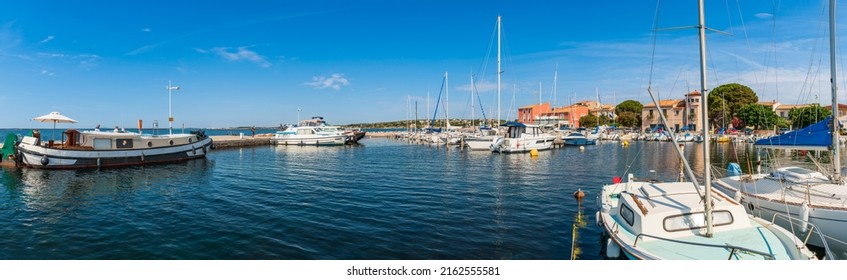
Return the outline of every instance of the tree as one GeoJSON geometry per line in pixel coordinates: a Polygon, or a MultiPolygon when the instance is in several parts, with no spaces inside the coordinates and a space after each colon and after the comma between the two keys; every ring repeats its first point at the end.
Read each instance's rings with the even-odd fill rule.
{"type": "Polygon", "coordinates": [[[639,115],[636,114],[632,112],[626,111],[618,113],[617,122],[620,126],[627,127],[640,127],[641,120],[640,119],[639,115]]]}
{"type": "Polygon", "coordinates": [[[619,115],[623,113],[624,112],[631,112],[637,115],[640,115],[643,109],[643,105],[639,102],[634,100],[626,100],[616,106],[615,109],[616,114],[619,115]]]}
{"type": "Polygon", "coordinates": [[[585,127],[592,127],[596,126],[598,122],[598,118],[592,114],[588,113],[590,114],[583,116],[579,118],[579,122],[580,126],[585,127]]]}
{"type": "Polygon", "coordinates": [[[709,116],[713,124],[717,126],[724,126],[729,123],[745,105],[758,103],[758,98],[755,92],[747,86],[735,83],[731,83],[716,87],[712,91],[708,93],[709,116]]]}
{"type": "Polygon", "coordinates": [[[779,117],[770,107],[759,104],[748,104],[741,108],[737,113],[738,117],[748,126],[753,126],[756,130],[763,129],[770,129],[777,124],[779,117]]]}
{"type": "Polygon", "coordinates": [[[796,129],[802,128],[808,126],[828,117],[831,115],[831,111],[816,104],[812,104],[811,106],[799,108],[794,108],[789,111],[789,117],[792,126],[796,129]]]}

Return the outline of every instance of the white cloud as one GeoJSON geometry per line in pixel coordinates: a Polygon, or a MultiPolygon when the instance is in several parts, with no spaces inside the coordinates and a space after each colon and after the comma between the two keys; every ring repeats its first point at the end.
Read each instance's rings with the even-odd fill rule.
{"type": "Polygon", "coordinates": [[[769,19],[773,17],[773,15],[769,13],[758,13],[754,16],[760,19],[769,19]]]}
{"type": "Polygon", "coordinates": [[[159,43],[148,45],[143,46],[133,50],[127,53],[127,55],[137,55],[143,53],[148,52],[160,46],[166,42],[161,42],[163,43],[159,43]]]}
{"type": "Polygon", "coordinates": [[[143,32],[151,32],[151,29],[147,27],[144,28],[140,30],[143,32]]]}
{"type": "Polygon", "coordinates": [[[53,58],[62,58],[67,56],[65,54],[57,53],[40,53],[42,52],[36,54],[40,57],[53,58]]]}
{"type": "MultiPolygon", "coordinates": [[[[496,83],[494,82],[484,80],[482,81],[475,81],[474,84],[474,88],[475,86],[477,92],[483,92],[496,91],[497,87],[496,83]]],[[[468,83],[456,87],[456,89],[465,92],[469,92],[470,90],[470,83],[468,83]]]]}
{"type": "Polygon", "coordinates": [[[55,37],[56,36],[51,35],[49,36],[38,43],[42,44],[52,41],[55,37]]]}
{"type": "Polygon", "coordinates": [[[51,72],[47,70],[42,70],[41,73],[41,75],[48,76],[52,76],[56,73],[51,72]]]}
{"type": "Polygon", "coordinates": [[[305,84],[313,87],[317,89],[330,88],[337,90],[340,90],[342,86],[346,86],[350,84],[348,79],[344,77],[344,74],[338,73],[334,73],[329,77],[321,76],[313,77],[313,81],[305,84]]]}
{"type": "Polygon", "coordinates": [[[208,54],[210,52],[208,51],[203,49],[197,48],[193,48],[196,52],[204,54],[208,54]]]}
{"type": "Polygon", "coordinates": [[[266,68],[271,66],[272,64],[269,62],[262,56],[258,54],[254,51],[248,49],[248,47],[228,48],[230,47],[217,47],[210,50],[214,53],[227,60],[231,61],[235,61],[246,60],[254,63],[262,67],[266,68]]]}

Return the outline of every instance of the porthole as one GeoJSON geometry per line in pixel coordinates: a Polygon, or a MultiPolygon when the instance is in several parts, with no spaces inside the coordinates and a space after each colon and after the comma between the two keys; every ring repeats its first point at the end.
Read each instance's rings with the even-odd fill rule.
{"type": "Polygon", "coordinates": [[[153,145],[151,141],[147,141],[147,145],[148,147],[152,147],[153,145]]]}
{"type": "Polygon", "coordinates": [[[173,140],[169,140],[169,145],[173,145],[174,144],[173,140]]]}

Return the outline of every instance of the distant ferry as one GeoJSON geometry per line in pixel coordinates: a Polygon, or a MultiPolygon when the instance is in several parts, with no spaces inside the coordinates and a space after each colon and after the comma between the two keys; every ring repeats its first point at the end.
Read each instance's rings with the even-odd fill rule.
{"type": "Polygon", "coordinates": [[[192,134],[144,135],[138,133],[126,132],[80,131],[70,129],[63,133],[65,141],[59,142],[50,141],[42,142],[37,134],[33,136],[25,136],[16,147],[18,154],[18,162],[25,167],[44,169],[64,169],[87,168],[116,167],[185,161],[193,159],[204,158],[212,145],[212,139],[208,137],[201,131],[192,134]]]}

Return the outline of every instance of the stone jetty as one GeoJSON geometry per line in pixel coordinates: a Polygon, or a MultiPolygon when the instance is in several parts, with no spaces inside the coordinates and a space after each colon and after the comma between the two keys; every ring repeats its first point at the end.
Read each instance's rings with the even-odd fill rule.
{"type": "Polygon", "coordinates": [[[271,135],[267,134],[261,134],[254,137],[248,136],[209,136],[212,138],[215,149],[235,148],[240,147],[254,146],[269,145],[270,143],[271,135]]]}

